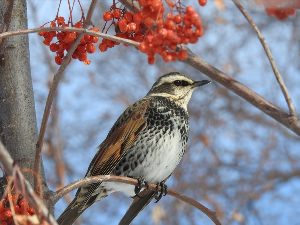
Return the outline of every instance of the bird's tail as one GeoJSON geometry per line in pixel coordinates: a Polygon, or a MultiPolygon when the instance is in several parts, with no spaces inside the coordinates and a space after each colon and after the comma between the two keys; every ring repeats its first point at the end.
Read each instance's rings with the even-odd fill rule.
{"type": "Polygon", "coordinates": [[[140,212],[142,210],[150,203],[154,196],[156,192],[148,189],[145,189],[136,196],[130,207],[125,214],[119,223],[119,225],[130,225],[133,220],[140,212]]]}
{"type": "Polygon", "coordinates": [[[57,221],[59,225],[69,225],[73,224],[78,217],[82,214],[85,209],[82,209],[76,202],[76,198],[75,198],[64,211],[60,216],[57,221]]]}

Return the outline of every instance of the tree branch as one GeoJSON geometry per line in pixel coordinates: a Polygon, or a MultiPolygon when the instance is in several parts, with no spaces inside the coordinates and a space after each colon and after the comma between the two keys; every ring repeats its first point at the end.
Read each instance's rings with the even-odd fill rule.
{"type": "MultiPolygon", "coordinates": [[[[72,58],[71,58],[77,47],[83,37],[85,33],[83,32],[79,34],[79,35],[72,45],[62,63],[55,75],[54,75],[52,84],[50,88],[45,107],[43,116],[40,130],[36,147],[36,153],[35,158],[34,171],[36,171],[37,175],[34,180],[35,186],[35,191],[40,194],[42,195],[43,193],[40,176],[39,172],[40,170],[41,153],[42,149],[43,141],[46,129],[47,122],[49,117],[51,107],[57,88],[60,81],[63,75],[63,73],[66,68],[70,62],[72,58]]],[[[87,17],[84,23],[84,28],[87,28],[89,25],[91,20],[92,14],[97,2],[97,0],[92,0],[92,1],[89,8],[87,17]]]]}
{"type": "Polygon", "coordinates": [[[51,225],[58,225],[56,221],[42,201],[37,195],[30,184],[25,178],[17,165],[13,165],[13,160],[1,141],[0,142],[0,157],[6,176],[10,176],[13,175],[15,169],[16,170],[18,171],[17,176],[20,182],[25,184],[25,190],[29,197],[30,202],[32,203],[34,207],[38,209],[39,213],[40,211],[42,215],[51,225]]]}
{"type": "Polygon", "coordinates": [[[277,81],[280,87],[288,106],[290,115],[293,116],[297,116],[295,108],[291,98],[288,92],[288,90],[280,73],[278,69],[269,47],[265,40],[264,36],[262,34],[251,17],[247,12],[242,5],[239,0],[233,0],[234,3],[246,19],[254,31],[256,32],[257,36],[263,47],[270,62],[273,71],[277,81]]]}
{"type": "MultiPolygon", "coordinates": [[[[103,175],[101,176],[96,176],[84,178],[75,182],[72,183],[59,190],[52,196],[51,200],[54,204],[62,197],[71,191],[80,187],[88,185],[93,183],[104,182],[118,182],[128,184],[136,186],[139,182],[135,179],[127,177],[114,176],[110,175],[103,175]]],[[[171,189],[168,189],[168,195],[172,196],[198,209],[204,213],[206,215],[217,225],[221,225],[221,224],[217,217],[215,212],[209,209],[202,204],[198,202],[192,198],[179,193],[171,189]]],[[[149,184],[149,189],[153,190],[157,190],[157,185],[155,184],[149,184]]]]}
{"type": "Polygon", "coordinates": [[[26,29],[24,30],[11,31],[0,33],[0,41],[5,38],[12,36],[24,35],[26,34],[33,33],[37,33],[43,31],[67,31],[81,33],[87,34],[107,39],[121,43],[126,44],[137,47],[140,46],[138,42],[127,39],[122,38],[115,36],[99,32],[97,32],[83,28],[67,27],[41,27],[39,28],[26,29]]]}
{"type": "MultiPolygon", "coordinates": [[[[209,64],[189,50],[189,58],[184,62],[190,65],[197,69],[235,93],[280,123],[300,136],[300,124],[299,119],[295,116],[290,115],[280,109],[276,106],[264,99],[264,98],[226,74],[209,64]]],[[[19,35],[31,33],[35,33],[41,31],[59,30],[66,31],[72,31],[80,33],[84,33],[108,39],[133,46],[138,47],[139,43],[137,42],[122,38],[117,37],[102,33],[89,30],[82,28],[52,28],[49,27],[45,28],[39,28],[24,30],[7,32],[0,34],[0,39],[6,37],[15,35],[19,35]]]]}
{"type": "Polygon", "coordinates": [[[212,79],[216,81],[239,96],[274,119],[300,136],[300,122],[298,118],[287,113],[273,104],[268,101],[258,94],[244,85],[223,72],[214,67],[206,62],[195,54],[190,50],[188,52],[188,57],[184,62],[192,66],[212,79]]]}

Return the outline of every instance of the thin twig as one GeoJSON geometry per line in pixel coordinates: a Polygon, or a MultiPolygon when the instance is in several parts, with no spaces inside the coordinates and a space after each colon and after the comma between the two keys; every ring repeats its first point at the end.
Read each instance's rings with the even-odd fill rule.
{"type": "Polygon", "coordinates": [[[37,33],[43,31],[68,31],[72,32],[83,33],[107,39],[121,43],[130,45],[135,47],[139,47],[139,42],[133,41],[128,39],[122,38],[115,36],[99,32],[98,32],[83,28],[67,27],[42,27],[38,28],[26,29],[23,30],[11,31],[0,33],[0,40],[12,36],[23,35],[31,33],[37,33]]]}
{"type": "MultiPolygon", "coordinates": [[[[34,166],[34,170],[37,174],[38,175],[34,177],[34,183],[35,191],[41,195],[42,197],[43,193],[41,182],[40,172],[41,154],[46,127],[49,116],[52,103],[59,83],[63,75],[63,73],[66,68],[70,62],[72,58],[71,58],[77,47],[83,37],[85,33],[83,32],[79,34],[79,35],[74,42],[68,52],[61,65],[55,75],[54,75],[52,84],[50,88],[45,107],[44,111],[41,125],[40,130],[36,147],[36,152],[34,166]]],[[[97,0],[93,0],[91,3],[89,8],[87,17],[84,23],[84,28],[87,28],[89,26],[94,8],[95,8],[97,0]]]]}
{"type": "MultiPolygon", "coordinates": [[[[127,184],[134,185],[134,186],[138,184],[137,180],[132,178],[126,177],[107,175],[104,175],[100,176],[96,176],[84,178],[78,181],[72,183],[59,190],[51,197],[51,202],[55,204],[58,200],[71,191],[80,187],[88,185],[93,183],[106,182],[118,182],[127,184]]],[[[217,217],[215,212],[209,209],[202,204],[198,202],[192,198],[179,193],[171,189],[168,189],[168,195],[172,196],[192,206],[193,206],[201,211],[206,215],[217,225],[221,225],[221,224],[217,217]]],[[[147,188],[148,188],[152,190],[157,190],[157,185],[155,184],[149,184],[147,188]]]]}
{"type": "Polygon", "coordinates": [[[288,106],[290,115],[296,117],[296,112],[295,107],[290,96],[288,92],[288,90],[280,73],[276,65],[275,61],[273,57],[270,49],[267,43],[266,42],[264,37],[259,29],[256,25],[254,21],[244,8],[240,2],[239,0],[233,0],[233,1],[236,6],[247,20],[250,25],[256,33],[263,47],[270,62],[273,71],[279,85],[286,101],[288,106]]]}
{"type": "Polygon", "coordinates": [[[30,184],[25,178],[22,173],[20,169],[17,165],[13,165],[13,160],[7,150],[4,146],[0,140],[0,157],[5,173],[6,176],[10,176],[14,174],[14,170],[18,170],[18,175],[17,177],[22,185],[23,182],[25,185],[25,190],[28,195],[30,198],[30,202],[34,205],[36,209],[37,207],[45,219],[52,225],[58,225],[56,221],[42,201],[37,195],[30,184]]]}

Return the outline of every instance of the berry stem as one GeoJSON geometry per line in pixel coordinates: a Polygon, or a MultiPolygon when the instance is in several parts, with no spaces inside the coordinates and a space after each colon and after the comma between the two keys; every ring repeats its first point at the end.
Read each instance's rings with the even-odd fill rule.
{"type": "Polygon", "coordinates": [[[62,0],[60,0],[59,3],[58,9],[56,14],[56,18],[57,18],[59,13],[62,0]]]}

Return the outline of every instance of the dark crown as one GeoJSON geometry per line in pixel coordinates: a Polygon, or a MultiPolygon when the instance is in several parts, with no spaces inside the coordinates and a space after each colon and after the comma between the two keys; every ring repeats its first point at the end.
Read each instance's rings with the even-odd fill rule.
{"type": "Polygon", "coordinates": [[[184,74],[177,72],[171,72],[169,73],[164,75],[159,78],[153,85],[148,94],[155,94],[162,93],[174,95],[175,93],[175,89],[179,89],[184,88],[192,89],[192,86],[194,82],[193,80],[184,74]]]}

